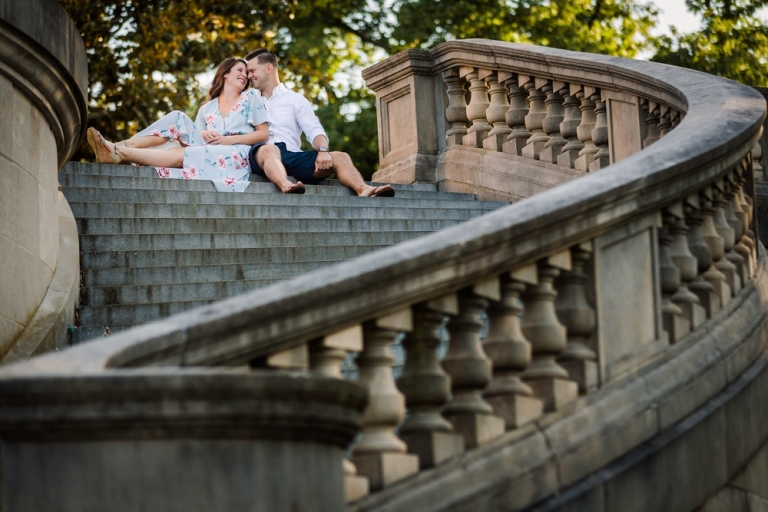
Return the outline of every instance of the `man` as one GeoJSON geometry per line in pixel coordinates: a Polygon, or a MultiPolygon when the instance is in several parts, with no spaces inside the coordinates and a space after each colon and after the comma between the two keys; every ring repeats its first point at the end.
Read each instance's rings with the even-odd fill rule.
{"type": "Polygon", "coordinates": [[[335,172],[340,183],[356,192],[360,197],[393,197],[396,191],[389,185],[371,186],[366,184],[348,154],[336,151],[329,151],[327,136],[307,99],[302,95],[287,89],[279,80],[276,56],[267,50],[259,49],[246,56],[248,77],[254,88],[259,90],[266,109],[269,123],[269,139],[266,144],[253,146],[249,156],[252,172],[267,178],[274,183],[285,193],[304,193],[304,183],[317,184],[335,172]],[[303,153],[300,149],[302,131],[315,149],[303,153]],[[296,185],[287,179],[287,175],[297,178],[296,185]]]}

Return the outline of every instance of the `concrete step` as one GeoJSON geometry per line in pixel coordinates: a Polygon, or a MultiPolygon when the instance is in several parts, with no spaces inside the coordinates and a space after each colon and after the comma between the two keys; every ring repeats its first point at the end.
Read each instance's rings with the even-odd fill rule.
{"type": "Polygon", "coordinates": [[[465,220],[494,210],[507,203],[477,202],[463,202],[458,206],[443,205],[427,207],[414,207],[408,204],[388,208],[376,207],[367,208],[323,205],[312,206],[304,205],[244,205],[222,204],[175,204],[119,202],[80,202],[67,198],[75,218],[188,218],[193,217],[204,218],[321,219],[444,219],[465,220]]]}
{"type": "Polygon", "coordinates": [[[278,206],[300,206],[304,207],[323,206],[371,208],[461,208],[484,203],[472,201],[428,198],[403,198],[399,197],[389,198],[364,198],[346,195],[337,195],[327,196],[316,194],[304,195],[274,194],[223,193],[214,191],[164,190],[147,190],[124,188],[106,189],[68,188],[63,192],[69,202],[149,203],[212,204],[278,206]]]}
{"type": "Polygon", "coordinates": [[[304,273],[299,271],[292,275],[288,274],[277,276],[271,279],[240,280],[230,281],[137,285],[109,287],[90,287],[83,298],[83,305],[94,308],[104,306],[111,307],[117,305],[168,303],[168,302],[189,301],[218,300],[248,292],[254,289],[295,277],[304,273]]]}
{"type": "MultiPolygon", "coordinates": [[[[206,180],[161,179],[156,177],[121,176],[103,175],[73,174],[60,174],[59,183],[66,189],[79,188],[98,189],[165,190],[181,190],[203,192],[216,192],[212,182],[206,180]]],[[[395,197],[408,199],[425,198],[441,200],[462,200],[471,201],[475,199],[474,194],[439,192],[434,189],[427,191],[406,189],[398,189],[395,197]]],[[[307,185],[304,196],[317,195],[337,196],[346,197],[350,196],[355,197],[355,193],[346,187],[336,186],[315,186],[307,185]]],[[[282,195],[274,184],[268,183],[251,183],[244,193],[249,194],[269,194],[282,195]]]]}
{"type": "MultiPolygon", "coordinates": [[[[161,180],[169,180],[159,178],[153,167],[125,165],[101,164],[74,162],[68,162],[60,172],[58,176],[71,175],[116,176],[150,178],[161,180]]],[[[411,184],[390,184],[398,191],[437,191],[437,186],[433,183],[415,183],[411,184]]],[[[344,187],[335,179],[328,179],[315,186],[322,187],[344,187]]],[[[265,178],[252,174],[249,181],[253,183],[271,183],[265,178]]],[[[183,182],[205,182],[208,180],[176,180],[183,182]]],[[[365,182],[373,185],[384,184],[379,182],[365,182]]],[[[267,189],[279,193],[276,189],[267,189]]]]}
{"type": "Polygon", "coordinates": [[[105,268],[140,268],[221,265],[237,264],[274,263],[348,260],[369,252],[387,247],[381,244],[361,245],[356,246],[280,247],[233,249],[181,250],[165,250],[159,251],[147,250],[125,251],[89,251],[81,252],[81,270],[105,268]]]}
{"type": "Polygon", "coordinates": [[[375,232],[396,231],[436,231],[455,224],[457,220],[443,219],[303,219],[238,219],[204,218],[77,218],[78,232],[83,235],[153,234],[222,233],[282,233],[295,232],[308,233],[313,231],[322,232],[355,231],[375,232]]]}
{"type": "Polygon", "coordinates": [[[430,233],[429,231],[375,232],[301,232],[279,233],[207,233],[185,234],[150,234],[84,235],[80,237],[80,251],[110,251],[200,249],[225,249],[279,247],[326,246],[383,245],[392,245],[430,233]]]}
{"type": "Polygon", "coordinates": [[[251,263],[184,266],[166,266],[86,269],[82,271],[83,283],[87,288],[144,285],[194,283],[246,280],[263,280],[279,278],[283,276],[291,277],[313,271],[345,259],[341,258],[337,260],[320,260],[293,262],[251,263]]]}

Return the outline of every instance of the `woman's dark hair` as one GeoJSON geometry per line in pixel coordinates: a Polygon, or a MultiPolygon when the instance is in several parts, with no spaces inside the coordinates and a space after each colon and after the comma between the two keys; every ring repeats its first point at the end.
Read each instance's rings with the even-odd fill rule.
{"type": "MultiPolygon", "coordinates": [[[[236,64],[241,63],[247,66],[247,62],[240,58],[227,58],[218,67],[215,74],[211,87],[209,90],[206,101],[209,101],[219,96],[223,90],[225,77],[236,64]]],[[[243,90],[248,88],[250,83],[248,80],[243,90]]]]}

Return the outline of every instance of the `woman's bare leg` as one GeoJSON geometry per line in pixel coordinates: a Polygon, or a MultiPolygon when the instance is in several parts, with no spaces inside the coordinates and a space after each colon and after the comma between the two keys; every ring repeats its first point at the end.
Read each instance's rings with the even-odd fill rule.
{"type": "Polygon", "coordinates": [[[167,150],[161,150],[118,146],[106,140],[103,143],[109,152],[114,152],[116,147],[121,159],[125,162],[160,167],[170,167],[179,168],[183,166],[184,148],[171,148],[167,150]]]}
{"type": "Polygon", "coordinates": [[[170,138],[154,135],[149,136],[133,137],[129,139],[122,141],[122,143],[125,147],[136,148],[151,148],[162,145],[167,142],[170,138]]]}

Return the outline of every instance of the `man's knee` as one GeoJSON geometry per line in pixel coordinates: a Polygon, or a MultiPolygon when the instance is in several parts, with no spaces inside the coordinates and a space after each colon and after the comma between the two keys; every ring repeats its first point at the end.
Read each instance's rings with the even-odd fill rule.
{"type": "Polygon", "coordinates": [[[281,154],[280,149],[276,146],[272,144],[265,144],[255,149],[256,153],[256,161],[259,166],[263,168],[265,162],[270,160],[277,159],[279,162],[281,159],[281,154]]]}
{"type": "Polygon", "coordinates": [[[353,165],[351,158],[347,153],[338,151],[334,151],[330,153],[332,157],[333,161],[333,167],[336,168],[340,166],[349,166],[353,165]]]}

